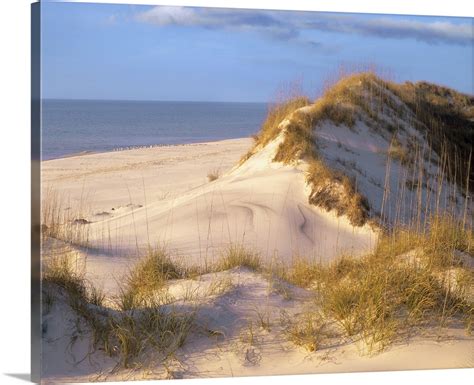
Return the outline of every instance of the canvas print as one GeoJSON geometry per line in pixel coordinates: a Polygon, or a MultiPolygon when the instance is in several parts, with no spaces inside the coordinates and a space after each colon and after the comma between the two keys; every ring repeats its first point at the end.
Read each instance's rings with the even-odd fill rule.
{"type": "Polygon", "coordinates": [[[37,170],[38,216],[33,236],[41,256],[33,261],[33,296],[40,297],[32,334],[38,333],[35,368],[43,383],[247,376],[421,369],[470,368],[474,367],[474,249],[473,236],[474,142],[473,37],[472,18],[461,18],[188,7],[177,6],[44,2],[33,5],[33,129],[33,171],[37,170]]]}

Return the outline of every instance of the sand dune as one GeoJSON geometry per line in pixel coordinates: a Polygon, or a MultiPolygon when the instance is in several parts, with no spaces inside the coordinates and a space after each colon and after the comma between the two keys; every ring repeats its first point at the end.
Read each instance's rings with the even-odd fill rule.
{"type": "Polygon", "coordinates": [[[167,290],[173,306],[199,305],[194,329],[183,348],[176,352],[174,358],[168,360],[166,367],[153,364],[145,370],[115,369],[116,361],[96,351],[89,354],[91,333],[84,326],[84,333],[74,344],[70,343],[70,331],[77,318],[65,303],[58,301],[44,318],[48,325],[46,336],[50,342],[44,346],[47,359],[45,366],[45,377],[55,383],[107,380],[112,381],[175,378],[201,378],[204,372],[206,377],[252,376],[267,375],[373,371],[381,370],[459,368],[472,366],[472,338],[466,337],[462,328],[424,330],[424,334],[397,342],[383,352],[374,356],[364,353],[364,342],[327,336],[323,339],[317,351],[313,352],[288,340],[285,330],[291,322],[305,322],[303,316],[314,308],[313,292],[287,284],[271,281],[260,274],[244,268],[235,268],[231,270],[201,276],[197,279],[171,281],[167,290]],[[268,322],[268,327],[261,327],[260,318],[268,322]],[[64,360],[64,351],[69,352],[64,360]]]}
{"type": "Polygon", "coordinates": [[[115,255],[133,255],[146,249],[148,245],[165,244],[172,253],[196,264],[213,261],[229,243],[241,243],[260,252],[264,258],[288,259],[295,255],[309,256],[324,261],[342,253],[360,253],[369,250],[376,238],[374,231],[367,226],[359,228],[351,225],[346,219],[308,204],[304,168],[277,164],[271,161],[278,142],[274,142],[239,167],[238,160],[251,144],[247,138],[202,144],[131,150],[106,154],[87,155],[43,162],[44,190],[52,186],[61,196],[66,197],[71,210],[82,210],[81,216],[92,223],[86,224],[88,241],[95,251],[111,252],[115,255]],[[217,168],[222,174],[216,181],[208,182],[207,173],[217,168]]]}
{"type": "MultiPolygon", "coordinates": [[[[74,239],[47,239],[43,246],[46,263],[52,250],[73,260],[75,268],[84,272],[86,283],[103,289],[106,296],[101,304],[86,302],[99,317],[106,317],[108,323],[130,318],[136,322],[152,297],[151,311],[183,310],[196,316],[183,346],[176,347],[172,357],[152,359],[162,353],[159,348],[144,355],[146,370],[119,369],[120,363],[91,348],[91,329],[70,337],[68,330],[73,323],[87,322],[76,315],[64,293],[54,293],[58,299],[45,314],[45,376],[54,381],[112,379],[179,378],[333,372],[379,370],[472,367],[473,340],[462,328],[468,328],[472,293],[472,252],[469,234],[457,228],[458,222],[448,222],[454,231],[450,239],[444,226],[432,239],[428,218],[444,211],[463,220],[463,227],[473,220],[462,183],[448,177],[446,171],[451,165],[444,149],[439,154],[428,144],[432,138],[421,117],[379,80],[365,74],[365,86],[378,92],[375,100],[359,78],[349,78],[345,103],[340,102],[341,95],[288,111],[259,134],[255,142],[245,139],[128,150],[111,153],[82,155],[42,162],[43,198],[59,210],[60,227],[73,228],[74,239]],[[127,308],[117,300],[127,287],[127,274],[152,246],[164,245],[170,257],[186,266],[195,265],[206,269],[184,271],[173,276],[163,271],[151,277],[155,285],[150,292],[131,292],[132,306],[127,308]],[[307,285],[281,273],[296,267],[295,258],[306,257],[325,264],[347,254],[357,258],[344,260],[325,281],[320,265],[307,285]],[[423,226],[417,235],[424,243],[390,244],[390,250],[371,253],[383,229],[402,223],[423,226]],[[260,254],[259,266],[249,270],[241,260],[229,265],[214,264],[233,243],[260,254]],[[390,342],[379,355],[369,355],[370,337],[390,342]],[[297,339],[309,332],[310,345],[302,344],[288,333],[291,327],[305,328],[311,323],[309,330],[296,331],[297,339]],[[358,334],[344,328],[340,321],[357,320],[358,334]],[[323,330],[304,317],[325,317],[323,330]],[[448,299],[453,302],[453,313],[445,314],[448,299]],[[365,325],[376,324],[365,334],[365,325]],[[324,310],[330,301],[334,311],[324,310]],[[145,301],[132,302],[144,294],[145,301]],[[64,360],[64,350],[72,355],[64,360]],[[153,302],[160,295],[164,302],[153,302]]],[[[145,273],[173,263],[153,258],[145,273]]],[[[315,266],[304,264],[300,276],[315,266]]]]}

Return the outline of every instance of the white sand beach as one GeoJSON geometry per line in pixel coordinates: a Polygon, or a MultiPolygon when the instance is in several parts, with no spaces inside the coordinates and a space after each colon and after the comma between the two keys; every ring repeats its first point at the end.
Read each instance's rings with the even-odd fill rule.
{"type": "MultiPolygon", "coordinates": [[[[82,214],[89,249],[68,245],[62,245],[84,269],[86,278],[112,298],[117,293],[124,276],[138,260],[149,244],[165,244],[172,257],[184,263],[201,265],[213,262],[229,243],[242,242],[259,253],[266,262],[290,262],[295,255],[308,255],[323,262],[345,253],[356,255],[370,250],[377,238],[375,231],[368,226],[354,228],[344,216],[340,217],[308,204],[303,169],[270,162],[277,143],[269,146],[238,168],[239,160],[252,144],[250,138],[205,143],[137,149],[108,153],[90,154],[42,162],[43,191],[45,195],[53,192],[62,198],[61,207],[82,214]],[[207,176],[211,171],[220,174],[216,180],[210,182],[207,176]]],[[[199,305],[196,321],[198,328],[167,366],[157,365],[145,370],[111,370],[117,362],[96,352],[78,365],[76,361],[90,353],[90,336],[87,332],[71,347],[69,329],[75,318],[66,305],[57,305],[45,318],[53,330],[45,347],[45,376],[48,382],[60,382],[108,379],[179,378],[388,370],[471,367],[474,359],[474,340],[461,329],[427,330],[374,356],[364,354],[363,342],[327,340],[314,353],[285,339],[285,318],[296,319],[313,305],[311,291],[275,281],[267,276],[241,267],[224,272],[207,274],[196,278],[172,281],[166,290],[175,303],[199,305]],[[268,318],[268,328],[262,328],[255,320],[258,314],[268,318]],[[68,359],[64,361],[64,350],[68,351],[68,359]],[[205,330],[216,331],[211,337],[205,330]]]]}
{"type": "Polygon", "coordinates": [[[150,246],[165,245],[172,254],[190,264],[213,263],[225,247],[233,243],[241,243],[259,252],[264,260],[287,261],[297,255],[309,256],[316,260],[327,261],[342,254],[358,254],[369,251],[376,239],[376,233],[367,226],[361,228],[352,226],[345,217],[340,217],[309,204],[303,170],[271,162],[273,148],[271,146],[239,167],[239,160],[252,144],[248,138],[215,142],[131,150],[71,157],[43,162],[42,169],[44,197],[53,190],[62,200],[62,206],[89,222],[84,236],[93,251],[88,258],[88,263],[94,273],[103,268],[108,272],[116,270],[116,259],[121,261],[136,257],[150,246]],[[206,176],[211,172],[217,172],[220,176],[211,183],[206,176]]]}

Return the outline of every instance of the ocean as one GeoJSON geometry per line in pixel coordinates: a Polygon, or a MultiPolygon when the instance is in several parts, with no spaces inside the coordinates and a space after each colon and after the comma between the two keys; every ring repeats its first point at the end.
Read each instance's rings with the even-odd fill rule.
{"type": "Polygon", "coordinates": [[[258,132],[267,112],[267,105],[263,103],[207,102],[120,101],[74,100],[48,100],[42,101],[42,159],[47,160],[85,152],[103,152],[145,146],[192,143],[246,137],[258,132]]]}

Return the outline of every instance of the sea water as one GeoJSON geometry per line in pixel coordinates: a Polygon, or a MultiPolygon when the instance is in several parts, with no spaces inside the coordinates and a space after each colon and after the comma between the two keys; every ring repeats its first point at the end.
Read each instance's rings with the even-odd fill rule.
{"type": "Polygon", "coordinates": [[[145,146],[180,144],[211,141],[235,138],[246,137],[258,132],[267,112],[267,105],[263,103],[209,102],[128,101],[81,100],[42,100],[42,159],[46,160],[86,152],[103,152],[145,146]]]}

